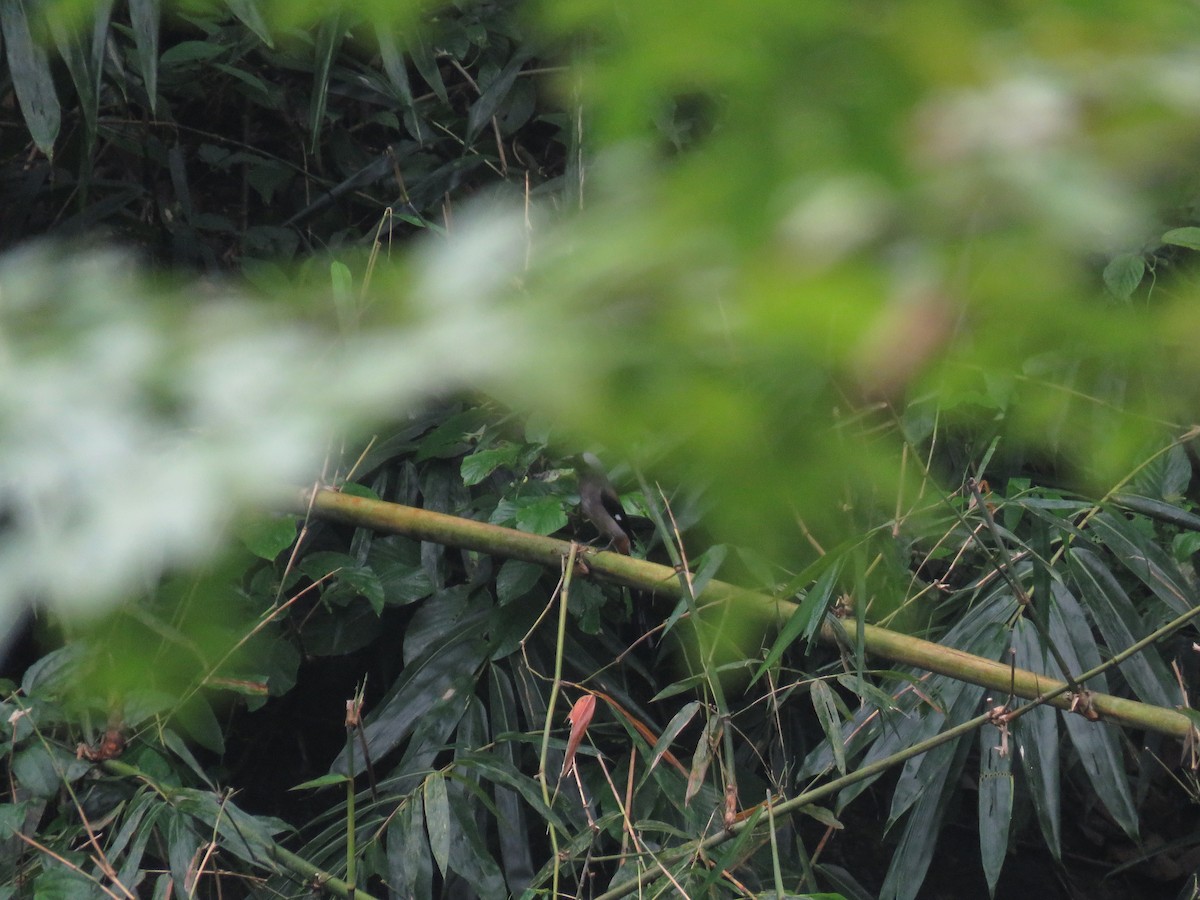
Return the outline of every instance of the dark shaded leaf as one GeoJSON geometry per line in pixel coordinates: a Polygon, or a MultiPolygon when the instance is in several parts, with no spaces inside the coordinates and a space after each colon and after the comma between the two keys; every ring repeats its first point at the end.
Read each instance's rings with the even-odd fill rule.
{"type": "MultiPolygon", "coordinates": [[[[1081,596],[1088,598],[1088,607],[1111,653],[1123,651],[1145,635],[1141,621],[1133,604],[1116,579],[1099,557],[1086,549],[1078,548],[1070,554],[1071,569],[1081,588],[1081,596]]],[[[1120,670],[1144,701],[1165,707],[1173,707],[1179,693],[1174,680],[1155,647],[1150,646],[1121,663],[1120,670]]]]}
{"type": "Polygon", "coordinates": [[[1013,800],[1012,753],[1016,750],[1010,739],[1003,737],[997,727],[989,723],[980,729],[980,755],[978,812],[981,858],[990,893],[993,897],[1008,848],[1008,839],[1012,815],[1013,800]]]}
{"type": "Polygon", "coordinates": [[[390,884],[396,896],[421,900],[432,896],[433,869],[428,839],[426,835],[424,807],[421,792],[415,792],[402,806],[388,829],[387,844],[390,884]]]}
{"type": "Polygon", "coordinates": [[[137,51],[138,60],[151,113],[157,115],[158,91],[159,37],[162,8],[162,0],[130,0],[129,7],[137,51]]]}
{"type": "Polygon", "coordinates": [[[423,793],[426,826],[432,854],[444,878],[449,872],[449,863],[451,838],[450,811],[445,779],[441,772],[434,771],[424,782],[423,793]]]}
{"type": "Polygon", "coordinates": [[[28,0],[5,0],[0,6],[0,30],[3,36],[13,88],[30,134],[40,151],[52,160],[54,155],[54,145],[61,123],[61,110],[45,49],[32,36],[28,14],[30,6],[28,0]]]}

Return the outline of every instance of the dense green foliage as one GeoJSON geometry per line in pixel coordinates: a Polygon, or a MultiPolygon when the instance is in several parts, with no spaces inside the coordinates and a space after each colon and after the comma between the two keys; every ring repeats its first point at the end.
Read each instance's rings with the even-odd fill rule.
{"type": "Polygon", "coordinates": [[[7,793],[0,800],[0,896],[300,896],[312,889],[401,897],[600,895],[644,875],[665,895],[915,897],[921,889],[1015,897],[1032,877],[1068,896],[1196,895],[1193,746],[1107,724],[1044,705],[991,722],[776,821],[773,806],[1017,700],[814,638],[823,623],[865,621],[1068,681],[1173,621],[1175,628],[1083,686],[1162,707],[1187,707],[1195,684],[1196,502],[1196,290],[1194,11],[1121,4],[935,2],[904,10],[826,3],[672,5],[586,2],[324,5],[280,2],[39,4],[0,3],[0,243],[0,622],[13,633],[1,703],[7,793]],[[716,575],[799,605],[769,631],[736,606],[710,613],[522,562],[304,515],[297,485],[310,483],[538,534],[595,539],[579,512],[578,452],[600,449],[628,508],[654,523],[636,535],[636,554],[694,572],[697,592],[716,575]],[[590,696],[597,709],[569,773],[567,709],[590,696]]]}

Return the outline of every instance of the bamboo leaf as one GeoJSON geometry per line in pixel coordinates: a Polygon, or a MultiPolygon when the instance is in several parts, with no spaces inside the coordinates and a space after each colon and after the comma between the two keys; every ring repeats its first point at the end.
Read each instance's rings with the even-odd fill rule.
{"type": "Polygon", "coordinates": [[[29,0],[5,0],[0,6],[0,31],[3,35],[9,71],[20,108],[31,136],[39,150],[52,160],[54,155],[54,144],[59,132],[61,121],[61,110],[45,48],[33,38],[28,15],[29,0]]]}
{"type": "Polygon", "coordinates": [[[811,700],[821,726],[833,753],[835,766],[841,774],[846,774],[846,759],[841,734],[841,723],[832,691],[825,682],[818,679],[811,683],[811,700]]]}
{"type": "Polygon", "coordinates": [[[450,817],[448,796],[444,776],[439,772],[432,772],[425,782],[423,792],[426,826],[432,855],[444,878],[449,872],[450,840],[450,817]]]}
{"type": "MultiPolygon", "coordinates": [[[[1014,723],[1014,739],[1042,833],[1052,854],[1057,860],[1061,855],[1061,802],[1058,712],[1051,707],[1044,705],[1027,712],[1014,723]]],[[[1034,672],[1049,673],[1045,649],[1040,646],[1035,627],[1023,618],[1014,626],[1014,646],[1017,666],[1034,672]]]]}
{"type": "MultiPolygon", "coordinates": [[[[1086,549],[1078,548],[1070,554],[1070,568],[1081,588],[1081,596],[1088,598],[1088,606],[1111,654],[1122,651],[1144,636],[1144,628],[1133,604],[1113,575],[1100,558],[1086,549]]],[[[1160,706],[1173,707],[1178,697],[1174,681],[1155,647],[1148,647],[1122,663],[1119,668],[1142,699],[1160,706]]]]}
{"type": "Polygon", "coordinates": [[[1013,804],[1013,779],[1011,768],[1013,748],[1008,736],[1002,734],[1000,729],[989,723],[980,729],[980,755],[978,813],[981,859],[990,894],[994,894],[1007,851],[1013,804]]]}
{"type": "Polygon", "coordinates": [[[157,116],[157,90],[159,55],[159,38],[162,7],[162,0],[130,0],[129,9],[133,28],[138,60],[151,113],[157,116]]]}

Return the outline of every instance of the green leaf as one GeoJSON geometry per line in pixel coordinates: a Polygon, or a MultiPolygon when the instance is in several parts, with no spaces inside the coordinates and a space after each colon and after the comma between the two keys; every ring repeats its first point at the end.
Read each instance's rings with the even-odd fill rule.
{"type": "Polygon", "coordinates": [[[241,523],[237,530],[238,539],[256,556],[269,561],[274,559],[295,541],[299,522],[298,516],[268,516],[258,517],[241,523]]]}
{"type": "Polygon", "coordinates": [[[61,110],[45,48],[33,38],[28,17],[29,0],[5,0],[0,6],[0,31],[3,35],[12,85],[31,136],[39,149],[48,159],[53,160],[55,141],[58,135],[61,121],[61,110]]]}
{"type": "Polygon", "coordinates": [[[130,16],[133,28],[139,64],[151,112],[156,116],[158,98],[157,91],[159,56],[159,36],[162,7],[162,0],[130,0],[129,5],[130,16]]]}
{"type": "Polygon", "coordinates": [[[507,97],[515,81],[528,57],[527,53],[519,53],[511,59],[483,90],[481,96],[472,104],[468,113],[466,139],[468,143],[473,142],[480,132],[491,120],[500,105],[507,97]]]}
{"type": "Polygon", "coordinates": [[[195,694],[184,706],[178,709],[173,719],[198,743],[205,748],[219,754],[224,753],[224,734],[220,724],[207,701],[199,694],[195,694]]]}
{"type": "Polygon", "coordinates": [[[1200,250],[1200,227],[1190,226],[1172,229],[1163,234],[1161,239],[1163,243],[1195,250],[1200,250]]]}
{"type": "Polygon", "coordinates": [[[538,582],[545,570],[543,566],[518,560],[508,560],[501,565],[496,577],[497,600],[502,607],[527,595],[538,582]]]}
{"type": "Polygon", "coordinates": [[[505,443],[496,447],[478,451],[462,459],[460,470],[464,484],[471,486],[478,484],[502,466],[514,466],[521,453],[520,445],[505,443]]]}
{"type": "Polygon", "coordinates": [[[672,718],[657,740],[653,749],[649,769],[653,770],[663,755],[669,748],[679,733],[691,720],[702,707],[701,702],[693,700],[683,706],[672,718]]]}
{"type": "Polygon", "coordinates": [[[164,51],[159,59],[159,65],[166,67],[182,66],[190,63],[207,61],[226,53],[228,49],[219,44],[207,41],[192,40],[183,41],[168,48],[164,51]]]}
{"type": "Polygon", "coordinates": [[[390,876],[390,886],[395,895],[403,897],[424,898],[432,897],[433,868],[425,825],[424,805],[421,791],[414,791],[400,808],[388,831],[387,840],[388,869],[390,876]]]}
{"type": "Polygon", "coordinates": [[[429,775],[424,784],[423,793],[426,825],[432,854],[443,877],[449,874],[450,840],[450,817],[449,804],[444,776],[436,771],[429,775]]]}
{"type": "MultiPolygon", "coordinates": [[[[1080,596],[1086,597],[1089,610],[1106,643],[1109,653],[1117,653],[1126,649],[1145,635],[1145,629],[1134,605],[1110,570],[1097,555],[1078,546],[1070,555],[1070,569],[1080,587],[1080,596]]],[[[1141,698],[1147,702],[1168,708],[1175,706],[1179,688],[1155,647],[1150,646],[1121,663],[1120,669],[1141,698]]]]}
{"type": "Polygon", "coordinates": [[[822,622],[833,599],[833,593],[843,564],[840,558],[825,570],[795,609],[773,643],[771,649],[753,677],[751,684],[757,681],[777,663],[789,646],[801,635],[809,642],[822,622]]]}
{"type": "MultiPolygon", "coordinates": [[[[1042,834],[1053,856],[1057,859],[1061,857],[1061,802],[1058,712],[1052,707],[1044,705],[1028,711],[1015,721],[1013,737],[1042,834]]],[[[1015,665],[1019,668],[1046,674],[1051,672],[1035,626],[1023,617],[1014,624],[1015,665]]]]}
{"type": "Polygon", "coordinates": [[[997,726],[987,723],[979,731],[980,748],[978,814],[981,858],[990,893],[993,897],[1008,849],[1008,839],[1012,817],[1014,781],[1011,771],[1012,755],[1015,750],[1010,737],[1003,737],[997,726]]]}
{"type": "Polygon", "coordinates": [[[1115,298],[1122,300],[1128,300],[1141,282],[1145,272],[1145,262],[1141,254],[1124,253],[1116,256],[1107,264],[1103,272],[1103,279],[1106,287],[1115,298]]]}
{"type": "Polygon", "coordinates": [[[842,775],[847,774],[846,761],[841,734],[841,722],[832,691],[824,681],[817,679],[811,682],[811,701],[827,740],[833,753],[835,766],[842,775]]]}
{"type": "Polygon", "coordinates": [[[270,48],[274,48],[273,38],[268,25],[262,14],[257,0],[227,0],[228,6],[237,18],[241,21],[270,48]]]}
{"type": "Polygon", "coordinates": [[[476,811],[457,790],[450,798],[450,806],[453,817],[453,827],[450,832],[449,855],[449,867],[463,877],[471,887],[472,892],[483,900],[506,900],[509,896],[500,868],[489,852],[485,841],[476,822],[476,811]]]}
{"type": "Polygon", "coordinates": [[[91,763],[76,758],[60,748],[47,746],[37,743],[18,752],[12,761],[12,772],[19,784],[34,798],[49,798],[54,796],[65,782],[73,782],[82,777],[91,767],[91,763]]]}
{"type": "Polygon", "coordinates": [[[520,530],[530,533],[542,535],[550,535],[564,528],[568,521],[561,498],[550,496],[527,500],[521,497],[516,503],[516,527],[520,530]]]}
{"type": "Polygon", "coordinates": [[[322,788],[328,786],[339,784],[344,784],[350,780],[348,775],[341,773],[328,773],[289,788],[289,791],[296,791],[322,788]]]}
{"type": "Polygon", "coordinates": [[[342,16],[336,12],[321,19],[318,27],[314,51],[314,72],[309,115],[309,127],[310,139],[309,152],[316,155],[318,151],[328,97],[330,72],[334,58],[345,36],[345,26],[342,16]]]}

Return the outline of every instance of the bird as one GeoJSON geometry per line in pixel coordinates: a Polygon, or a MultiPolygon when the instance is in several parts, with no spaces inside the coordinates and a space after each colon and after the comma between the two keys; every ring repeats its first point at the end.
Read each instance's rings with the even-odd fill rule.
{"type": "Polygon", "coordinates": [[[599,459],[589,451],[579,457],[578,473],[581,510],[586,518],[597,528],[601,535],[609,539],[611,547],[621,554],[631,555],[631,538],[628,530],[628,518],[617,493],[610,481],[599,459]]]}

